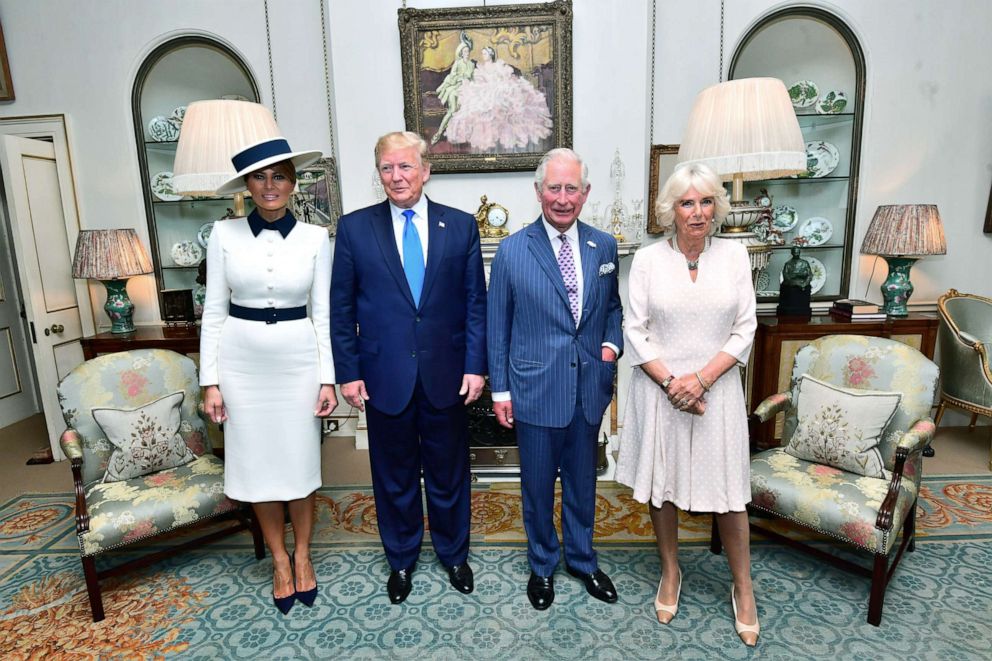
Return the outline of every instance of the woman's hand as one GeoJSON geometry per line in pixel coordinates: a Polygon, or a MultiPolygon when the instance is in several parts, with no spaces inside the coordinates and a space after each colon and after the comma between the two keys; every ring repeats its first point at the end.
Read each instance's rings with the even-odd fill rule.
{"type": "Polygon", "coordinates": [[[219,424],[227,420],[228,418],[219,386],[213,385],[205,387],[203,398],[204,409],[209,418],[215,423],[219,424]]]}
{"type": "Polygon", "coordinates": [[[670,403],[677,409],[694,413],[701,415],[705,409],[705,403],[703,399],[704,390],[693,372],[676,378],[669,384],[667,392],[670,403]]]}
{"type": "Polygon", "coordinates": [[[333,384],[322,384],[320,388],[314,413],[315,417],[327,417],[335,410],[338,404],[336,396],[335,388],[333,384]]]}

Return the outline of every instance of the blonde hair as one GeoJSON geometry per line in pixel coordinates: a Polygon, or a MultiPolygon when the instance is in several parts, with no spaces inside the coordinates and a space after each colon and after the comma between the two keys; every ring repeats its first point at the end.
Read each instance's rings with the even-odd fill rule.
{"type": "Polygon", "coordinates": [[[376,168],[378,168],[382,153],[387,150],[398,149],[403,149],[411,147],[417,148],[418,156],[421,165],[427,162],[428,144],[418,133],[408,131],[386,133],[377,140],[374,150],[375,162],[376,168]]]}
{"type": "Polygon", "coordinates": [[[715,206],[714,217],[710,230],[710,236],[716,234],[730,210],[730,204],[726,191],[717,175],[708,166],[701,164],[690,164],[676,169],[663,186],[655,206],[655,211],[663,233],[668,234],[674,232],[675,204],[690,188],[694,188],[700,195],[713,198],[715,206]]]}

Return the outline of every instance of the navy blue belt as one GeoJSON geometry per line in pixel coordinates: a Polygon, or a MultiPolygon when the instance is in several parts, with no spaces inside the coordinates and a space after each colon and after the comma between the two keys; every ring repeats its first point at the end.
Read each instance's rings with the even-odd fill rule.
{"type": "Polygon", "coordinates": [[[307,307],[303,306],[288,308],[251,308],[229,303],[229,315],[236,318],[254,321],[263,321],[267,324],[274,324],[280,321],[285,321],[303,319],[307,317],[307,307]]]}

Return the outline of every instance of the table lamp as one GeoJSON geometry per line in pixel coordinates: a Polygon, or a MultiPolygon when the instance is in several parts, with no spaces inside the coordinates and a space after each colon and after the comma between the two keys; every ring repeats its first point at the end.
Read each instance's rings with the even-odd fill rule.
{"type": "Polygon", "coordinates": [[[914,289],[909,277],[911,267],[916,260],[924,256],[946,254],[946,244],[941,219],[936,205],[884,205],[878,207],[866,233],[860,250],[861,254],[882,256],[888,264],[889,270],[888,276],[881,288],[884,303],[883,310],[888,316],[903,317],[908,315],[907,303],[914,289]]]}
{"type": "Polygon", "coordinates": [[[701,163],[707,165],[724,181],[732,181],[731,210],[718,236],[737,240],[747,246],[754,274],[767,265],[771,249],[748,229],[766,208],[744,201],[743,181],[770,179],[806,172],[807,166],[805,143],[787,89],[781,80],[773,78],[745,78],[721,83],[704,89],[696,98],[678,154],[679,163],[701,163]]]}
{"type": "Polygon", "coordinates": [[[76,278],[100,279],[107,289],[107,299],[104,308],[112,322],[111,333],[126,333],[134,331],[133,316],[134,306],[129,299],[126,288],[128,277],[152,273],[152,264],[147,252],[141,243],[134,229],[81,230],[78,235],[71,274],[76,278]]]}
{"type": "MultiPolygon", "coordinates": [[[[177,192],[186,195],[214,195],[215,191],[237,173],[230,158],[246,146],[281,134],[270,110],[258,103],[221,99],[197,101],[188,105],[181,127],[173,169],[173,183],[177,192]]],[[[236,216],[245,216],[244,193],[236,193],[234,199],[236,216]]]]}

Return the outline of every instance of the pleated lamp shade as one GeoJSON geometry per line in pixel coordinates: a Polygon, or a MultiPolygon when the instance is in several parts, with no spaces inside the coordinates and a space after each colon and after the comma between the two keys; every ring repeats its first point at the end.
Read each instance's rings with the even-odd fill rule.
{"type": "Polygon", "coordinates": [[[100,230],[81,230],[78,235],[72,269],[73,278],[87,278],[103,280],[125,279],[132,276],[151,273],[153,269],[149,255],[140,241],[134,229],[104,229],[100,230]]]}
{"type": "Polygon", "coordinates": [[[861,254],[891,256],[918,256],[946,254],[946,243],[941,218],[936,205],[884,205],[878,207],[868,229],[860,250],[861,254]]]}
{"type": "Polygon", "coordinates": [[[281,135],[270,110],[263,105],[251,102],[230,100],[206,100],[189,103],[180,131],[173,170],[173,183],[177,192],[186,195],[213,195],[216,190],[236,174],[230,158],[246,146],[281,135]]]}
{"type": "Polygon", "coordinates": [[[725,181],[731,181],[737,175],[743,175],[743,181],[776,178],[807,171],[805,143],[787,89],[781,80],[773,78],[748,78],[720,83],[703,90],[696,98],[678,154],[679,163],[701,163],[707,165],[725,181]]]}

